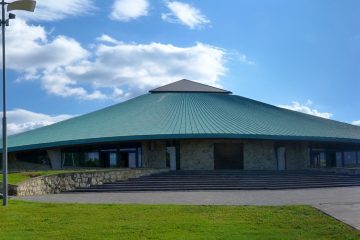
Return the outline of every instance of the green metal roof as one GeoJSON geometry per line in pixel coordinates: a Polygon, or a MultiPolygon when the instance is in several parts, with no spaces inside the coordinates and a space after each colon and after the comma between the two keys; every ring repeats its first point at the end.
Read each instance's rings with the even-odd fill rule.
{"type": "Polygon", "coordinates": [[[220,93],[160,92],[151,94],[146,94],[101,110],[51,125],[9,137],[9,151],[15,151],[80,144],[133,140],[166,139],[202,138],[236,138],[259,139],[296,140],[331,141],[360,143],[360,127],[321,118],[276,107],[239,96],[220,93]]]}

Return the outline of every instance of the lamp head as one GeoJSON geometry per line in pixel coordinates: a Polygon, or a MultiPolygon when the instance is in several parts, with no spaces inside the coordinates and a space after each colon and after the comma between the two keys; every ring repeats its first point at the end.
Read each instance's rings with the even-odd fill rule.
{"type": "Polygon", "coordinates": [[[20,0],[16,1],[13,2],[9,3],[8,3],[7,7],[7,11],[20,10],[32,12],[34,12],[36,5],[36,1],[32,0],[20,0]]]}

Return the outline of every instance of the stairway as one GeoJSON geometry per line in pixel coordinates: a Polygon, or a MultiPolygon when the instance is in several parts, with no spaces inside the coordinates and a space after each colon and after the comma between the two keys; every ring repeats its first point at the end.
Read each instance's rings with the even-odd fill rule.
{"type": "Polygon", "coordinates": [[[271,189],[289,189],[312,188],[337,187],[360,186],[360,176],[343,175],[325,172],[309,171],[247,171],[225,170],[223,171],[173,171],[149,175],[118,182],[94,186],[90,188],[77,188],[72,192],[123,192],[146,191],[179,191],[214,190],[248,190],[271,189]]]}

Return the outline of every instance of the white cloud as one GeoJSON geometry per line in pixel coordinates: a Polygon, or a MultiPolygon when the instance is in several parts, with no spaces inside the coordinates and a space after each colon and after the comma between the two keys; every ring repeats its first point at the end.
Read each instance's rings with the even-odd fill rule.
{"type": "Polygon", "coordinates": [[[29,20],[48,21],[54,21],[63,19],[68,17],[75,16],[80,16],[87,14],[96,9],[92,0],[37,0],[37,4],[36,9],[34,13],[32,13],[21,11],[17,13],[21,18],[29,20]]]}
{"type": "Polygon", "coordinates": [[[170,11],[169,13],[163,13],[161,17],[165,21],[167,21],[173,23],[179,23],[187,26],[191,29],[193,29],[201,27],[210,23],[210,21],[206,16],[202,14],[200,10],[189,4],[177,1],[168,1],[166,4],[170,11]]]}
{"type": "Polygon", "coordinates": [[[112,10],[110,17],[111,19],[119,21],[128,21],[144,16],[148,15],[149,4],[148,0],[115,0],[113,5],[112,10]]]}
{"type": "Polygon", "coordinates": [[[360,120],[355,120],[357,121],[353,121],[351,124],[355,125],[360,126],[360,120]]]}
{"type": "Polygon", "coordinates": [[[24,20],[18,19],[12,22],[12,27],[8,29],[7,38],[7,54],[12,58],[8,58],[7,65],[8,67],[21,73],[21,77],[17,81],[39,79],[42,83],[42,87],[50,93],[62,96],[75,96],[84,99],[103,98],[96,90],[89,92],[82,87],[76,86],[75,82],[71,80],[63,78],[55,73],[61,72],[64,67],[77,63],[86,59],[90,54],[87,50],[82,47],[81,44],[74,39],[61,35],[51,39],[47,39],[49,35],[42,26],[28,25],[24,20]]]}
{"type": "Polygon", "coordinates": [[[32,112],[27,110],[21,109],[15,109],[7,112],[8,122],[7,126],[9,135],[18,133],[26,131],[45,126],[74,117],[73,115],[64,114],[60,115],[55,115],[53,116],[41,113],[32,112]]]}
{"type": "Polygon", "coordinates": [[[306,100],[308,101],[304,104],[300,104],[300,103],[295,101],[291,103],[293,104],[291,105],[279,105],[279,107],[287,109],[304,113],[320,117],[328,119],[329,119],[334,115],[331,113],[325,112],[321,112],[313,108],[312,109],[313,102],[310,100],[306,100]]]}
{"type": "Polygon", "coordinates": [[[7,63],[9,68],[17,69],[21,69],[32,72],[35,69],[53,69],[61,66],[70,64],[78,60],[86,57],[88,53],[76,40],[60,35],[51,40],[48,39],[48,35],[43,27],[39,26],[29,25],[23,20],[15,20],[12,25],[8,30],[7,35],[7,55],[10,56],[7,63]]]}
{"type": "Polygon", "coordinates": [[[96,41],[108,43],[117,44],[122,43],[117,40],[109,36],[109,35],[104,34],[102,35],[96,39],[98,40],[96,41]]]}
{"type": "Polygon", "coordinates": [[[63,97],[75,97],[82,100],[93,100],[105,99],[109,98],[98,90],[94,90],[90,92],[73,80],[68,77],[65,72],[65,70],[63,67],[54,71],[44,72],[41,80],[43,88],[49,93],[52,94],[63,97]]]}
{"type": "Polygon", "coordinates": [[[153,42],[144,44],[136,43],[127,43],[119,41],[107,35],[101,35],[88,51],[77,40],[64,36],[52,36],[41,26],[28,25],[24,20],[17,19],[13,23],[13,27],[8,29],[8,43],[7,47],[8,53],[8,67],[21,74],[17,81],[40,81],[42,87],[47,93],[63,97],[74,97],[82,100],[111,99],[122,100],[151,88],[181,79],[186,78],[212,85],[219,86],[220,77],[226,73],[225,63],[225,51],[217,47],[201,43],[186,47],[180,47],[169,44],[157,43],[153,42]]]}
{"type": "Polygon", "coordinates": [[[109,43],[109,41],[99,43],[94,50],[96,57],[94,61],[84,61],[65,67],[58,75],[75,82],[78,84],[90,84],[95,89],[110,89],[112,93],[106,96],[113,98],[116,97],[129,97],[131,92],[132,95],[149,88],[154,87],[185,78],[196,80],[207,84],[219,86],[219,77],[225,74],[224,59],[225,53],[222,49],[201,43],[188,47],[178,47],[170,44],[154,43],[143,44],[131,43],[124,43],[116,40],[109,43]]]}

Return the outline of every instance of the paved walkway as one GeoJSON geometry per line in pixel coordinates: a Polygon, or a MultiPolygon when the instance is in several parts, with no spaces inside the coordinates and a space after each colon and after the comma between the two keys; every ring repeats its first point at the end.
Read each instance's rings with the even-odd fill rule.
{"type": "Polygon", "coordinates": [[[360,230],[360,203],[335,203],[331,204],[319,204],[314,206],[316,207],[327,214],[331,216],[360,230]]]}
{"type": "Polygon", "coordinates": [[[129,192],[87,193],[68,193],[52,195],[24,197],[17,197],[16,199],[44,202],[86,203],[109,203],[126,204],[130,203],[134,204],[180,204],[203,205],[280,205],[309,204],[342,221],[360,230],[360,187],[348,187],[344,188],[326,188],[308,189],[286,190],[253,190],[231,191],[200,191],[178,192],[129,192]]]}

